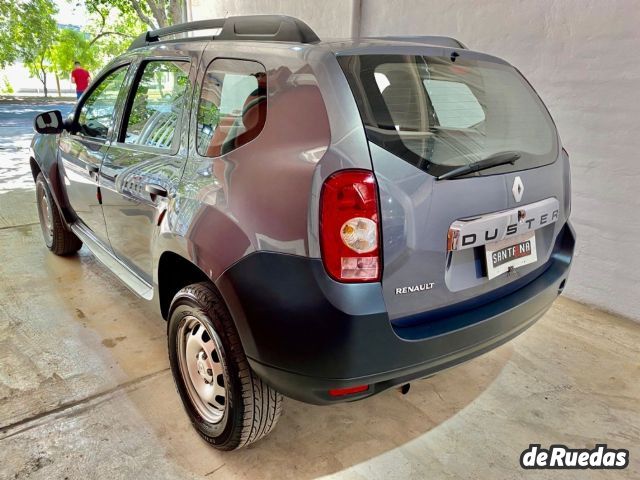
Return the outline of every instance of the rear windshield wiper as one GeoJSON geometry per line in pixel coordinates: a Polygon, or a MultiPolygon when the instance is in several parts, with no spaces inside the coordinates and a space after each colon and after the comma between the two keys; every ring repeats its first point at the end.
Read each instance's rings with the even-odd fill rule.
{"type": "Polygon", "coordinates": [[[506,152],[500,152],[492,155],[482,160],[453,169],[435,178],[439,180],[454,178],[459,176],[505,164],[514,164],[521,156],[518,152],[508,151],[506,152]]]}

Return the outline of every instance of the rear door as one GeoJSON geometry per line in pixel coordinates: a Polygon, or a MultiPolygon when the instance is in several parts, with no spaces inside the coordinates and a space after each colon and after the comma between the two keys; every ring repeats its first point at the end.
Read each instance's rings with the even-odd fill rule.
{"type": "Polygon", "coordinates": [[[110,242],[115,254],[139,276],[148,282],[152,281],[152,244],[169,202],[176,192],[184,164],[187,145],[188,106],[192,88],[192,63],[190,57],[152,57],[142,61],[139,66],[119,125],[118,134],[105,156],[101,170],[102,205],[110,242]]]}
{"type": "Polygon", "coordinates": [[[101,163],[107,150],[114,131],[116,106],[121,98],[122,88],[129,67],[129,63],[116,66],[95,82],[88,95],[85,95],[76,110],[74,122],[76,126],[74,132],[64,132],[60,137],[59,149],[68,198],[71,206],[78,217],[108,249],[108,238],[98,192],[98,175],[101,163]]]}
{"type": "Polygon", "coordinates": [[[405,326],[490,301],[522,285],[544,266],[552,252],[553,242],[565,219],[564,198],[568,170],[564,161],[558,161],[560,150],[555,127],[545,107],[530,86],[513,67],[495,58],[463,50],[412,47],[408,54],[371,53],[338,57],[359,107],[369,142],[372,161],[380,192],[384,268],[382,281],[386,305],[393,322],[405,326]],[[513,162],[447,179],[437,179],[441,175],[467,165],[474,165],[494,155],[506,153],[518,158],[513,162]],[[495,269],[486,262],[494,250],[499,261],[495,269]],[[536,255],[524,255],[534,246],[536,255]]]}

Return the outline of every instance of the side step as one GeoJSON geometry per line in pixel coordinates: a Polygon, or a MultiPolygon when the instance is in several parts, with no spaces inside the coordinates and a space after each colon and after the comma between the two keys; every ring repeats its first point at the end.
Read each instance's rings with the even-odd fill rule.
{"type": "Polygon", "coordinates": [[[98,239],[83,225],[78,223],[73,223],[70,227],[74,234],[76,234],[94,255],[97,259],[116,275],[125,285],[137,295],[147,300],[153,299],[153,287],[130,269],[119,259],[106,249],[98,239]]]}

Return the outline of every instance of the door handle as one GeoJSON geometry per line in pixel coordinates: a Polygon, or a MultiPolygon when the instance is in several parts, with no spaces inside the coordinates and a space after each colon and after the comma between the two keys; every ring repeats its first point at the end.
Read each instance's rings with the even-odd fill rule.
{"type": "Polygon", "coordinates": [[[99,172],[99,167],[92,164],[86,164],[86,169],[90,174],[99,172]]]}
{"type": "Polygon", "coordinates": [[[154,184],[146,184],[145,187],[145,191],[152,195],[153,196],[167,197],[168,192],[167,191],[164,187],[154,184]]]}

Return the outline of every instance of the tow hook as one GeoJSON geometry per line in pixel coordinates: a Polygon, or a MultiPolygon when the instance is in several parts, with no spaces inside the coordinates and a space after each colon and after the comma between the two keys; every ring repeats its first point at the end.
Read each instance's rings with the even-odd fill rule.
{"type": "Polygon", "coordinates": [[[406,395],[409,391],[411,386],[410,383],[408,383],[397,387],[397,391],[401,393],[402,395],[406,395]]]}

